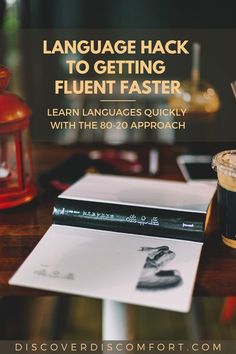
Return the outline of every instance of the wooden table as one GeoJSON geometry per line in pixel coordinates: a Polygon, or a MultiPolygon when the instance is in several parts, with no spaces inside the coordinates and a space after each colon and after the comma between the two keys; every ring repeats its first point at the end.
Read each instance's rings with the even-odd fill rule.
{"type": "MultiPolygon", "coordinates": [[[[39,188],[39,194],[37,200],[29,204],[10,210],[0,212],[0,296],[13,295],[43,295],[48,293],[41,291],[22,288],[7,285],[9,279],[36,245],[45,232],[51,224],[51,218],[52,210],[56,195],[51,192],[43,190],[39,188]]],[[[211,226],[210,231],[206,238],[202,253],[195,287],[194,294],[198,296],[217,296],[236,295],[236,251],[225,246],[221,241],[218,232],[214,231],[216,224],[216,215],[211,221],[211,226]]],[[[75,152],[85,152],[92,147],[62,147],[50,145],[44,145],[38,144],[33,147],[33,159],[36,179],[40,172],[48,170],[75,152]]],[[[180,172],[176,164],[176,156],[183,150],[180,148],[165,146],[159,147],[160,155],[160,172],[157,177],[175,180],[183,180],[180,172]]],[[[141,146],[136,148],[144,154],[145,148],[141,146]]]]}

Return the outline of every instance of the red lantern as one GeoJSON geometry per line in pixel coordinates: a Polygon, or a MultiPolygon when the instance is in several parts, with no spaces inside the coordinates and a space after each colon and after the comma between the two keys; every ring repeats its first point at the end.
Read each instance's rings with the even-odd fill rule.
{"type": "Polygon", "coordinates": [[[29,118],[31,114],[31,110],[23,100],[16,95],[5,91],[7,87],[10,77],[10,73],[6,67],[0,65],[0,209],[10,208],[30,201],[36,196],[36,190],[33,184],[32,175],[32,166],[31,151],[29,135],[29,118]]]}

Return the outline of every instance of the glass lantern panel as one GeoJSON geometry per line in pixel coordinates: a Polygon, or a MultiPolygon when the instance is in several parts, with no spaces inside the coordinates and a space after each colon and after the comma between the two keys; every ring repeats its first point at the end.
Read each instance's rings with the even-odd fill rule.
{"type": "Polygon", "coordinates": [[[27,184],[32,178],[32,172],[30,156],[31,156],[30,153],[29,148],[30,150],[29,132],[28,128],[27,128],[23,130],[22,135],[22,142],[23,156],[24,174],[24,179],[27,184]]]}
{"type": "Polygon", "coordinates": [[[8,135],[4,136],[0,136],[0,193],[2,194],[19,188],[19,181],[17,172],[16,153],[15,139],[14,135],[8,135]]]}

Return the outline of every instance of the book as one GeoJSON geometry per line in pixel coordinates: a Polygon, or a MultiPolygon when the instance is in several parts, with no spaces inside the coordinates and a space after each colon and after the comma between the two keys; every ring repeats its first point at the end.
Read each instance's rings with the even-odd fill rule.
{"type": "Polygon", "coordinates": [[[152,180],[137,178],[96,175],[87,175],[60,195],[54,209],[53,224],[30,255],[10,280],[10,284],[65,293],[106,299],[182,312],[186,312],[190,309],[192,293],[203,242],[203,236],[207,212],[216,187],[202,184],[194,187],[187,183],[152,180]],[[125,219],[132,215],[136,216],[136,222],[125,219]],[[150,221],[155,217],[156,224],[150,221]],[[116,215],[113,219],[110,215],[116,215]]]}
{"type": "Polygon", "coordinates": [[[211,198],[215,187],[210,188],[203,184],[193,188],[193,185],[179,182],[158,181],[149,179],[90,174],[71,187],[59,196],[53,211],[53,222],[57,224],[123,232],[153,236],[183,239],[202,242],[204,237],[204,232],[206,224],[206,214],[208,210],[209,198],[211,198]]]}

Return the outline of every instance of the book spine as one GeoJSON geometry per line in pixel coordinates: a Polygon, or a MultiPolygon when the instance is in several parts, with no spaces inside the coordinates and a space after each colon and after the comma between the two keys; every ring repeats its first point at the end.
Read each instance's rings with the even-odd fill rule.
{"type": "Polygon", "coordinates": [[[93,202],[81,200],[77,200],[58,198],[53,213],[53,222],[56,224],[81,227],[127,233],[170,238],[187,240],[199,242],[203,242],[205,218],[207,216],[203,213],[196,213],[183,211],[162,209],[145,207],[98,202],[93,202]]]}

